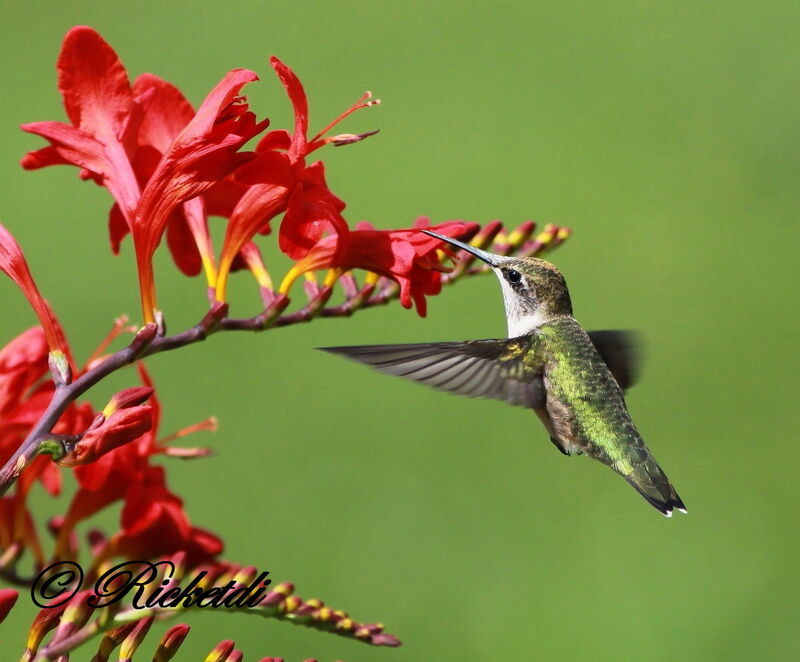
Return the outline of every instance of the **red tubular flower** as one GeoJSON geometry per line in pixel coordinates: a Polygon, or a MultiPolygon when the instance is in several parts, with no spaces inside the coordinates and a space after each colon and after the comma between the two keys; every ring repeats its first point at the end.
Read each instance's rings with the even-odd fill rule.
{"type": "MultiPolygon", "coordinates": [[[[328,142],[343,144],[356,141],[373,134],[323,137],[333,126],[356,110],[380,103],[368,93],[357,103],[310,140],[308,138],[308,108],[307,97],[300,81],[290,68],[273,56],[270,60],[289,97],[294,109],[295,125],[292,137],[284,130],[268,132],[256,148],[256,158],[235,173],[237,182],[248,186],[232,209],[220,258],[220,268],[217,286],[217,300],[224,301],[228,273],[235,257],[243,246],[258,232],[262,232],[272,218],[285,211],[279,234],[280,249],[293,259],[303,258],[327,231],[343,237],[348,232],[347,223],[340,214],[346,205],[328,189],[322,162],[318,161],[307,167],[305,157],[328,142]]],[[[236,191],[229,188],[228,192],[235,195],[236,191]]]]}
{"type": "MultiPolygon", "coordinates": [[[[189,123],[195,115],[193,107],[175,86],[152,74],[143,74],[136,79],[133,86],[134,99],[144,108],[136,136],[136,148],[132,163],[140,186],[145,187],[175,138],[189,123]]],[[[167,231],[168,245],[176,264],[185,275],[194,276],[200,272],[201,266],[205,268],[210,286],[215,279],[215,266],[204,206],[202,198],[194,198],[176,209],[167,231]]],[[[113,252],[118,253],[121,239],[129,232],[129,226],[116,204],[110,216],[109,226],[113,252]]]]}
{"type": "Polygon", "coordinates": [[[64,467],[73,467],[94,462],[106,454],[140,437],[152,427],[151,414],[152,407],[145,405],[141,405],[118,410],[97,427],[89,430],[77,443],[73,451],[57,462],[64,467]]]}
{"type": "MultiPolygon", "coordinates": [[[[125,422],[128,415],[133,416],[132,423],[136,424],[142,410],[146,410],[151,426],[123,444],[106,452],[91,463],[74,467],[79,487],[71,502],[60,531],[56,547],[57,553],[66,548],[70,534],[78,523],[116,501],[123,500],[121,531],[109,541],[102,553],[100,560],[119,555],[132,557],[151,558],[160,554],[185,551],[193,561],[207,561],[222,550],[221,541],[213,534],[192,526],[182,508],[182,501],[167,489],[162,468],[150,465],[150,458],[155,454],[164,452],[164,446],[156,441],[161,414],[160,403],[151,395],[150,405],[124,408],[111,415],[106,423],[125,422]]],[[[110,407],[119,399],[134,402],[152,390],[152,382],[141,365],[140,372],[145,389],[127,389],[111,399],[110,407]]],[[[84,436],[84,440],[96,431],[102,436],[104,425],[91,430],[84,436]]],[[[101,440],[98,445],[112,444],[114,440],[101,440]]]]}
{"type": "MultiPolygon", "coordinates": [[[[303,273],[328,268],[337,268],[345,271],[357,268],[363,269],[397,281],[401,287],[400,299],[403,306],[410,309],[413,300],[420,316],[426,316],[426,295],[437,295],[441,288],[440,273],[446,270],[441,264],[436,251],[441,247],[441,242],[417,229],[429,226],[428,218],[422,217],[416,221],[414,228],[395,230],[374,230],[367,224],[361,224],[347,235],[338,252],[336,236],[325,237],[301,260],[290,271],[279,289],[282,294],[287,294],[294,280],[303,273]]],[[[440,234],[457,239],[469,239],[479,228],[478,224],[460,221],[450,221],[430,228],[440,234]]]]}
{"type": "Polygon", "coordinates": [[[238,93],[246,83],[257,80],[256,74],[248,69],[231,70],[208,95],[189,124],[175,138],[159,163],[142,194],[133,222],[132,231],[136,252],[144,317],[147,323],[155,320],[155,295],[152,267],[152,256],[163,235],[172,213],[178,206],[202,193],[245,161],[251,158],[251,154],[237,152],[243,145],[267,126],[267,120],[257,123],[253,114],[238,93]]]}
{"type": "MultiPolygon", "coordinates": [[[[79,487],[72,499],[59,537],[58,546],[66,543],[68,535],[78,523],[114,502],[125,498],[130,485],[139,481],[147,469],[150,457],[161,449],[155,444],[161,416],[161,406],[158,398],[153,395],[149,403],[151,427],[137,438],[103,455],[90,464],[75,467],[75,474],[79,487]]],[[[153,384],[144,368],[140,365],[140,375],[145,387],[152,388],[153,384]]]]}
{"type": "Polygon", "coordinates": [[[54,313],[47,302],[40,293],[31,274],[21,249],[12,235],[0,223],[0,269],[9,276],[22,291],[39,319],[43,329],[51,352],[60,352],[67,357],[72,366],[72,361],[68,346],[62,329],[54,313]]]}
{"type": "Polygon", "coordinates": [[[58,164],[79,165],[82,178],[90,178],[109,189],[116,202],[109,219],[112,249],[118,250],[120,240],[129,230],[134,237],[145,322],[154,321],[155,297],[151,258],[171,220],[177,220],[170,242],[177,264],[185,273],[196,274],[200,263],[211,259],[203,200],[193,200],[251,156],[237,150],[266,127],[269,121],[257,122],[238,92],[248,82],[258,79],[253,71],[232,70],[217,84],[195,114],[177,89],[154,76],[143,75],[132,89],[123,65],[111,47],[92,29],[81,25],[67,32],[58,62],[59,86],[71,125],[58,122],[42,122],[24,125],[23,129],[48,139],[50,146],[27,154],[22,161],[23,168],[32,169],[58,164]]]}
{"type": "Polygon", "coordinates": [[[24,169],[36,169],[50,165],[71,164],[80,166],[82,178],[90,178],[109,189],[126,219],[130,222],[139,199],[139,187],[126,150],[125,141],[135,122],[133,95],[125,68],[114,51],[97,32],[87,26],[76,26],[66,34],[58,61],[58,84],[71,125],[58,122],[40,122],[23,125],[21,129],[41,136],[50,142],[50,146],[27,154],[21,161],[24,169]]]}
{"type": "Polygon", "coordinates": [[[191,566],[211,560],[223,551],[222,541],[212,533],[192,526],[183,508],[182,500],[166,488],[163,467],[150,466],[141,480],[131,485],[121,516],[122,530],[113,536],[106,551],[106,556],[119,555],[131,558],[148,558],[183,551],[187,552],[187,563],[191,566]]]}

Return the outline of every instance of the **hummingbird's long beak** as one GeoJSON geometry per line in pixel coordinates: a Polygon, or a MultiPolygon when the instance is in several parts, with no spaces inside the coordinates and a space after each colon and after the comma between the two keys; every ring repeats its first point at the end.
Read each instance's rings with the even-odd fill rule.
{"type": "Polygon", "coordinates": [[[495,268],[499,266],[499,262],[502,257],[485,251],[452,238],[438,234],[429,230],[422,229],[421,231],[427,235],[432,236],[464,250],[469,253],[477,257],[492,267],[495,268]]]}

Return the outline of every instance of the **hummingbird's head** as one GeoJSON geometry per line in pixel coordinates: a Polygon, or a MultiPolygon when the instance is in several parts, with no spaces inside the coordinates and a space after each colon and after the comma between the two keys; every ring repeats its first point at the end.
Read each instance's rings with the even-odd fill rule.
{"type": "Polygon", "coordinates": [[[489,265],[499,279],[502,289],[507,319],[509,337],[517,337],[528,333],[537,327],[555,317],[572,314],[571,302],[565,279],[558,269],[550,263],[534,257],[515,258],[492,254],[454,239],[426,230],[422,231],[471,253],[489,265]]]}

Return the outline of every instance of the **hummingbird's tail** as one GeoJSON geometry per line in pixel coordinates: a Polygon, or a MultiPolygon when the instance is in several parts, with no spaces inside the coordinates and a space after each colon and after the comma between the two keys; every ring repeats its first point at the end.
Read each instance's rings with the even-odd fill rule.
{"type": "Polygon", "coordinates": [[[686,513],[687,509],[666,475],[653,457],[648,453],[647,459],[641,463],[633,465],[633,471],[623,475],[630,484],[654,507],[667,517],[671,517],[674,509],[686,513]]]}

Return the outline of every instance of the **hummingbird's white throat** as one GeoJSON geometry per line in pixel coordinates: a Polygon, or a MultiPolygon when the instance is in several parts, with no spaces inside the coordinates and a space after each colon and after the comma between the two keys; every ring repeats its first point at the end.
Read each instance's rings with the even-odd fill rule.
{"type": "Polygon", "coordinates": [[[501,285],[507,321],[508,337],[513,338],[525,335],[546,322],[547,318],[541,306],[532,306],[530,301],[525,300],[517,293],[503,276],[499,269],[495,268],[493,270],[501,285]]]}

